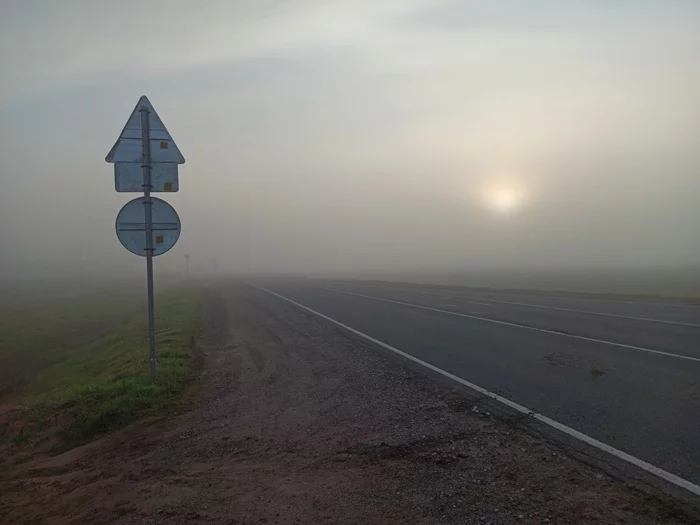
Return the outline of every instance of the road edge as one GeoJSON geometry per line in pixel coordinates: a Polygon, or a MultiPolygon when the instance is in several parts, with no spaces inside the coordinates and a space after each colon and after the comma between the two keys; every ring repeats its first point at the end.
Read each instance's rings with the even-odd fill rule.
{"type": "Polygon", "coordinates": [[[393,353],[456,383],[543,424],[552,429],[598,450],[692,494],[700,498],[700,486],[600,441],[594,438],[490,391],[420,359],[334,319],[282,295],[261,286],[248,282],[249,286],[281,299],[315,315],[369,342],[393,353]]]}

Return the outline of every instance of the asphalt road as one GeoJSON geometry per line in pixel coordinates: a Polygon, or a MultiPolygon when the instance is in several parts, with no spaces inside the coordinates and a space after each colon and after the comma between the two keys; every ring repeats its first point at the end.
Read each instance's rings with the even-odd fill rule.
{"type": "Polygon", "coordinates": [[[667,302],[629,301],[583,297],[482,291],[409,285],[301,280],[258,281],[262,286],[431,364],[690,481],[700,485],[700,306],[667,302]]]}

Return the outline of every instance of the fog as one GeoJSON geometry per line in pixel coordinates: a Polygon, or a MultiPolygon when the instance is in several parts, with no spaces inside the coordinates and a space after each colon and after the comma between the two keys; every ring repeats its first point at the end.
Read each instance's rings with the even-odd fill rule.
{"type": "Polygon", "coordinates": [[[220,272],[295,272],[313,275],[363,275],[397,272],[462,272],[520,268],[555,269],[700,267],[700,103],[700,2],[621,1],[617,2],[393,0],[185,1],[3,1],[0,7],[0,145],[0,237],[0,264],[5,278],[142,275],[144,262],[121,247],[113,230],[116,213],[133,195],[114,192],[113,167],[103,161],[141,94],[147,94],[188,161],[180,167],[180,192],[164,196],[179,212],[183,231],[177,246],[155,261],[158,273],[184,272],[184,254],[189,252],[193,271],[209,270],[215,257],[220,272]]]}

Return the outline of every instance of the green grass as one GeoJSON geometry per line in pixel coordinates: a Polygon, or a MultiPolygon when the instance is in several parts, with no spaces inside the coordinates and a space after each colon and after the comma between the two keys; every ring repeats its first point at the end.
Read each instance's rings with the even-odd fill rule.
{"type": "Polygon", "coordinates": [[[191,287],[177,287],[156,295],[156,327],[158,375],[154,381],[150,376],[146,314],[141,300],[134,297],[89,302],[62,310],[51,307],[33,316],[25,313],[16,317],[20,322],[1,329],[0,348],[9,348],[4,354],[5,361],[22,363],[19,369],[33,371],[13,393],[23,407],[26,423],[2,440],[15,444],[29,440],[27,436],[49,427],[58,431],[64,444],[78,444],[167,407],[181,394],[191,376],[194,359],[192,338],[199,330],[201,319],[201,299],[199,290],[191,287]]]}
{"type": "Polygon", "coordinates": [[[7,401],[6,397],[15,397],[37,373],[75,354],[77,348],[102,335],[109,329],[119,327],[130,321],[145,307],[142,293],[114,289],[101,294],[90,294],[78,300],[63,300],[53,297],[41,303],[0,308],[0,401],[7,401]]]}

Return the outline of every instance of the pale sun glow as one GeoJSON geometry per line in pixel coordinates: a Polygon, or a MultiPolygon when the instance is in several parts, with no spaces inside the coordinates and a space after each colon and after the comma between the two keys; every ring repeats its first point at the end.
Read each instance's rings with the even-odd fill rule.
{"type": "Polygon", "coordinates": [[[526,194],[516,183],[498,183],[497,184],[487,185],[482,195],[484,205],[492,212],[502,215],[510,215],[516,212],[524,206],[526,201],[526,194]]]}

